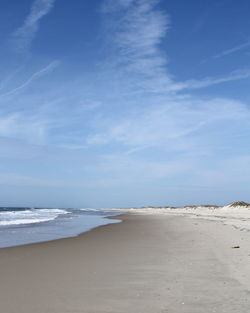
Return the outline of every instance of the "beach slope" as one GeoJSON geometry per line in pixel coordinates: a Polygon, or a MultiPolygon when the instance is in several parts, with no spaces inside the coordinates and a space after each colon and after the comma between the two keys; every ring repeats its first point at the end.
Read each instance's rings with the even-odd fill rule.
{"type": "Polygon", "coordinates": [[[0,249],[0,312],[7,313],[143,313],[200,313],[217,312],[221,313],[240,312],[249,312],[250,307],[249,278],[250,248],[248,252],[249,233],[240,231],[229,226],[224,226],[220,223],[203,220],[195,220],[180,216],[152,215],[137,215],[130,214],[122,216],[123,223],[103,226],[77,237],[24,246],[0,249]],[[241,248],[232,248],[237,245],[241,248]]]}

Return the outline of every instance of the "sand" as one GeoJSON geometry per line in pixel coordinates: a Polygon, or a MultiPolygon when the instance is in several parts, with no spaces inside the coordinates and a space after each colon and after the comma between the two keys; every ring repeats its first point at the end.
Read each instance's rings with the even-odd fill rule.
{"type": "Polygon", "coordinates": [[[0,249],[0,313],[137,313],[206,313],[210,312],[227,313],[233,312],[242,313],[249,312],[250,308],[250,233],[240,231],[229,225],[223,225],[219,222],[195,219],[181,216],[155,215],[137,215],[130,214],[122,216],[123,223],[103,226],[77,237],[18,247],[0,249]],[[234,250],[233,246],[241,246],[234,250]]]}
{"type": "Polygon", "coordinates": [[[236,202],[223,206],[204,205],[196,206],[172,207],[143,207],[139,208],[117,209],[111,209],[114,211],[121,211],[129,213],[137,214],[162,215],[162,214],[182,216],[188,216],[192,218],[202,218],[208,220],[219,221],[226,225],[231,225],[242,230],[250,231],[250,204],[240,201],[236,202]]]}

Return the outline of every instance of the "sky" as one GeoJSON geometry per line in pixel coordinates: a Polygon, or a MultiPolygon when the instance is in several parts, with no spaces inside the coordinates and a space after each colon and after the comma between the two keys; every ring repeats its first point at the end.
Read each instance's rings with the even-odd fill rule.
{"type": "Polygon", "coordinates": [[[0,206],[73,207],[129,207],[153,205],[222,204],[238,200],[250,201],[250,95],[249,91],[250,73],[250,1],[212,0],[207,2],[196,0],[73,0],[1,0],[0,8],[0,206]]]}

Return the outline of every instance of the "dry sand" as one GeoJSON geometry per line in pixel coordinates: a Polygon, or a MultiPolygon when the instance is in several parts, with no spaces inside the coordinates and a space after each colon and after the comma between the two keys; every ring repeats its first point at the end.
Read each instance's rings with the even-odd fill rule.
{"type": "Polygon", "coordinates": [[[225,226],[220,223],[203,220],[196,220],[180,216],[154,215],[136,215],[130,214],[122,217],[123,223],[103,226],[77,237],[18,247],[0,249],[0,313],[134,313],[206,313],[210,312],[227,313],[235,312],[240,313],[250,312],[250,233],[240,231],[229,225],[225,226]],[[241,246],[235,250],[231,246],[241,246]]]}

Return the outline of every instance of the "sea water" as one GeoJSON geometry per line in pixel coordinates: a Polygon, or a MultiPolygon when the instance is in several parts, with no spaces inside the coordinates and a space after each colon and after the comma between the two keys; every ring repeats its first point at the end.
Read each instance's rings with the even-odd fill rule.
{"type": "Polygon", "coordinates": [[[2,207],[0,210],[0,248],[14,246],[63,238],[76,236],[82,233],[102,225],[119,222],[121,221],[117,220],[107,219],[108,216],[114,216],[119,214],[108,210],[88,209],[68,209],[36,208],[24,208],[18,207],[14,208],[2,207]]]}

